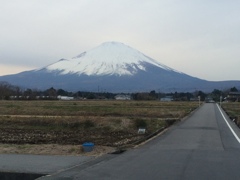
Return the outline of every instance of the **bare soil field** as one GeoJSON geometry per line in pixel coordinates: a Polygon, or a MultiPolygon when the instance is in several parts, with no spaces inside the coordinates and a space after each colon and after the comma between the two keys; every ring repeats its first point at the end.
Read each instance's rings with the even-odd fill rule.
{"type": "Polygon", "coordinates": [[[116,148],[123,146],[130,145],[134,142],[143,138],[163,127],[167,127],[173,122],[181,119],[199,106],[197,102],[170,102],[148,101],[116,101],[102,100],[100,101],[0,101],[0,153],[24,153],[24,154],[37,152],[37,154],[64,154],[73,155],[82,154],[82,143],[87,142],[92,142],[96,145],[93,152],[88,154],[96,155],[112,151],[116,148]],[[146,134],[138,134],[138,128],[146,128],[146,134]]]}

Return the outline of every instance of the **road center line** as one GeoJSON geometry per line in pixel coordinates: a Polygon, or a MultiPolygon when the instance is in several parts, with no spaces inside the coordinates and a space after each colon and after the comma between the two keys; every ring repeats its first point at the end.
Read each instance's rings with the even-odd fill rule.
{"type": "Polygon", "coordinates": [[[238,142],[240,143],[240,139],[239,138],[230,125],[222,112],[222,111],[218,104],[217,105],[217,106],[221,114],[229,128],[235,137],[238,142]]]}

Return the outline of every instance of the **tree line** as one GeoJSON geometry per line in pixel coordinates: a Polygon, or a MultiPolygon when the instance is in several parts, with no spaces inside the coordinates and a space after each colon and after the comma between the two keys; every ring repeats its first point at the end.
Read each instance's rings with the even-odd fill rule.
{"type": "MultiPolygon", "coordinates": [[[[0,82],[0,100],[8,100],[12,99],[19,100],[56,100],[59,96],[63,96],[72,97],[75,99],[114,99],[116,95],[120,94],[122,93],[99,92],[91,92],[83,91],[71,92],[61,89],[55,89],[53,86],[48,89],[44,90],[40,90],[27,88],[28,89],[23,89],[17,86],[12,85],[6,82],[0,82]]],[[[201,91],[189,92],[171,92],[169,93],[157,92],[153,90],[149,92],[125,93],[121,94],[132,96],[130,97],[134,100],[157,100],[167,96],[171,96],[173,100],[178,101],[184,101],[197,100],[200,96],[200,100],[203,101],[208,97],[211,97],[215,101],[219,101],[220,97],[227,97],[229,92],[238,92],[238,89],[235,87],[230,88],[230,89],[223,91],[215,89],[210,93],[205,93],[201,91]]]]}
{"type": "Polygon", "coordinates": [[[31,89],[30,88],[24,89],[17,86],[12,85],[6,82],[0,82],[0,99],[3,100],[9,100],[13,99],[18,100],[54,100],[58,99],[59,96],[64,96],[73,97],[76,99],[113,99],[116,95],[117,94],[106,92],[101,93],[89,92],[81,91],[75,92],[71,92],[61,89],[55,89],[54,87],[50,87],[50,88],[45,90],[31,89]]]}

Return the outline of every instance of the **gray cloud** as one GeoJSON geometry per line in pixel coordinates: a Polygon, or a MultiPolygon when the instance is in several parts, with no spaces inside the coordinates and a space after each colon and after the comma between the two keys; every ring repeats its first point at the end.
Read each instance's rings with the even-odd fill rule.
{"type": "Polygon", "coordinates": [[[176,0],[153,0],[149,1],[139,0],[123,0],[119,1],[105,0],[35,0],[37,1],[25,0],[20,1],[16,0],[2,1],[1,2],[0,21],[1,25],[0,32],[0,64],[16,65],[34,67],[41,67],[54,62],[61,58],[69,58],[94,47],[105,41],[119,41],[129,45],[141,51],[147,55],[171,67],[191,75],[210,80],[239,79],[238,70],[240,63],[239,42],[240,38],[239,34],[240,26],[239,12],[240,2],[236,1],[226,1],[220,0],[216,1],[198,0],[192,1],[186,0],[182,1],[176,0]],[[227,70],[227,74],[222,72],[227,70]]]}

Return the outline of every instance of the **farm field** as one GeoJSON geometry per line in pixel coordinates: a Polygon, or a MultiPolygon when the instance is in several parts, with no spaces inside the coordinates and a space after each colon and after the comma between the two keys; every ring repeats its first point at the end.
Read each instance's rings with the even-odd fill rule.
{"type": "Polygon", "coordinates": [[[34,146],[39,145],[55,149],[62,147],[73,153],[81,153],[75,147],[85,142],[92,142],[103,149],[116,148],[121,146],[130,145],[134,142],[145,137],[162,128],[170,125],[173,121],[181,119],[198,107],[198,102],[170,102],[148,101],[124,101],[100,100],[98,101],[0,101],[0,140],[1,146],[5,148],[5,153],[11,147],[17,147],[23,150],[28,149],[30,145],[34,146]],[[138,134],[139,127],[147,129],[145,134],[138,134]]]}

